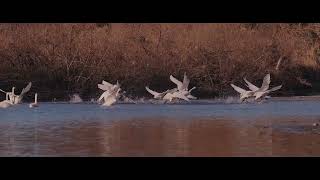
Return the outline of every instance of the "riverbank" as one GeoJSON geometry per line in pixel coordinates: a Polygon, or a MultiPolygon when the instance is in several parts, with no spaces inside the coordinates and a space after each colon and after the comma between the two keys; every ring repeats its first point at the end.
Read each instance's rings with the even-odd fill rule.
{"type": "MultiPolygon", "coordinates": [[[[25,24],[0,24],[0,88],[9,91],[14,85],[18,93],[30,81],[34,84],[30,93],[38,92],[43,100],[50,101],[55,98],[65,100],[75,93],[86,99],[98,96],[100,92],[96,85],[104,80],[114,83],[118,80],[129,97],[148,97],[145,86],[157,91],[164,91],[175,86],[169,79],[169,75],[173,75],[181,80],[185,71],[191,80],[190,87],[197,86],[193,94],[200,98],[212,98],[230,96],[238,94],[229,86],[233,83],[244,88],[243,76],[256,85],[261,85],[263,78],[267,73],[271,74],[271,87],[282,84],[282,89],[273,93],[273,96],[289,96],[312,95],[320,93],[320,40],[320,24],[274,24],[270,23],[252,24],[222,24],[218,23],[210,24],[123,24],[119,23],[113,24],[25,24]]],[[[28,95],[26,99],[32,99],[33,95],[28,95]]]]}

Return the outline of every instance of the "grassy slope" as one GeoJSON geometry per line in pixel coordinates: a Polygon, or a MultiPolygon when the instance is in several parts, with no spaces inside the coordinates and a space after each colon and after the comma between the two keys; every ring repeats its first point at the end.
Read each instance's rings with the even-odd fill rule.
{"type": "Polygon", "coordinates": [[[78,93],[86,98],[97,96],[100,92],[97,88],[97,84],[103,79],[112,82],[119,80],[127,93],[136,96],[144,96],[148,93],[144,89],[144,85],[149,85],[152,90],[164,90],[175,85],[168,80],[170,73],[181,79],[185,71],[191,79],[191,86],[199,87],[193,92],[197,96],[207,98],[236,94],[229,84],[234,83],[243,87],[242,77],[246,76],[250,80],[256,84],[260,84],[264,75],[271,72],[272,85],[284,84],[283,89],[276,95],[297,95],[316,94],[320,91],[319,50],[320,25],[316,24],[0,24],[0,88],[8,90],[14,85],[20,90],[28,81],[32,81],[34,85],[31,91],[40,93],[42,100],[61,99],[67,98],[70,93],[78,93]],[[283,58],[278,70],[275,69],[279,58],[283,58]]]}

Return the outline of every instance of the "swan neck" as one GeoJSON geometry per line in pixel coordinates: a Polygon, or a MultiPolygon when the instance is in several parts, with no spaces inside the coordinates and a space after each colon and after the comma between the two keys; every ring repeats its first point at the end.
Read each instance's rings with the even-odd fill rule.
{"type": "Polygon", "coordinates": [[[36,92],[35,97],[35,102],[37,105],[37,96],[38,96],[36,92]]]}

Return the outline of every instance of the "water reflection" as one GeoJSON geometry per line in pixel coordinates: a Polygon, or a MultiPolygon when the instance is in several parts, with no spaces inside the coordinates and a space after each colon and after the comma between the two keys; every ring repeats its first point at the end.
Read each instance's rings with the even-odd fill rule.
{"type": "Polygon", "coordinates": [[[284,135],[284,132],[273,132],[271,126],[271,122],[267,121],[244,122],[225,119],[201,119],[185,120],[163,119],[139,119],[123,120],[105,121],[90,119],[80,123],[76,120],[71,121],[49,122],[44,123],[38,121],[34,121],[26,123],[17,123],[13,122],[1,123],[0,130],[0,152],[1,156],[265,156],[289,154],[285,149],[290,150],[294,154],[320,154],[320,139],[318,134],[313,134],[308,136],[312,141],[298,135],[292,136],[284,135]]]}
{"type": "Polygon", "coordinates": [[[98,105],[82,104],[73,105],[63,104],[43,104],[40,108],[30,110],[27,106],[21,105],[5,110],[0,110],[0,156],[320,156],[320,126],[312,127],[313,122],[320,122],[320,115],[318,109],[319,102],[311,101],[309,102],[273,102],[259,105],[243,104],[226,105],[222,104],[202,105],[119,105],[109,109],[102,108],[98,105]]]}

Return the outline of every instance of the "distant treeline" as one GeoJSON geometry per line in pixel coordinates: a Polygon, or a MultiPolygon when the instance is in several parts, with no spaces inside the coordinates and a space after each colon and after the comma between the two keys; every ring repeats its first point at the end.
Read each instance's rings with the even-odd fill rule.
{"type": "Polygon", "coordinates": [[[143,87],[147,85],[158,92],[175,86],[169,79],[170,74],[182,79],[184,71],[191,78],[191,86],[197,86],[194,95],[203,98],[219,97],[238,94],[231,88],[230,83],[244,87],[242,78],[245,77],[257,85],[261,84],[263,78],[266,73],[271,73],[271,86],[283,84],[283,88],[273,95],[283,96],[320,94],[320,24],[177,24],[101,24],[0,24],[0,89],[11,90],[11,86],[16,86],[18,91],[30,81],[34,84],[27,98],[33,98],[32,92],[38,92],[40,100],[64,100],[74,93],[78,93],[85,99],[95,97],[101,92],[96,85],[103,80],[115,83],[118,79],[127,95],[134,97],[142,97],[148,94],[143,87]]]}

